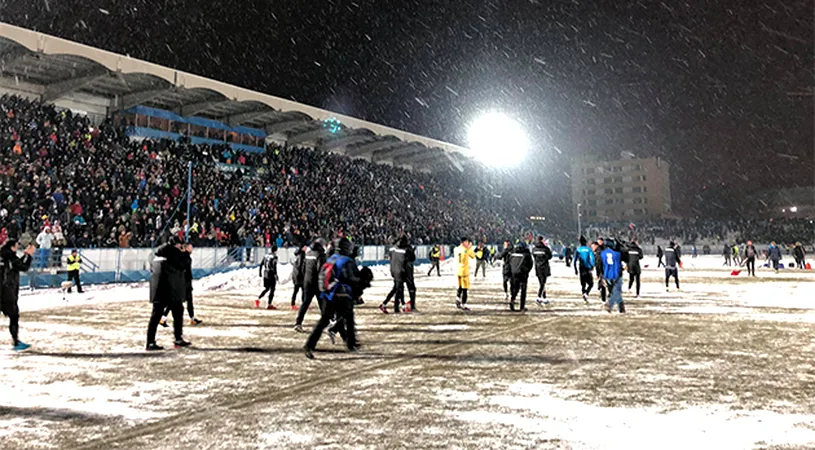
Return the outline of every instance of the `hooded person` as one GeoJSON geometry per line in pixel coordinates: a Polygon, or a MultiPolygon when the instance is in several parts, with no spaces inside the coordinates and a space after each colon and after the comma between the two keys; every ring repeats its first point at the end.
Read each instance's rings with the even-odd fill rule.
{"type": "MultiPolygon", "coordinates": [[[[326,253],[321,239],[315,239],[304,256],[304,262],[303,287],[304,291],[303,300],[297,315],[296,322],[294,330],[298,332],[305,332],[302,326],[306,313],[313,299],[318,296],[320,292],[318,279],[321,268],[326,262],[326,253]]],[[[322,310],[324,305],[318,297],[318,304],[322,310]]]]}
{"type": "Polygon", "coordinates": [[[28,350],[31,346],[19,340],[19,310],[18,303],[20,282],[19,277],[20,272],[27,272],[31,266],[32,256],[36,249],[33,245],[29,245],[24,252],[22,257],[17,257],[18,243],[15,239],[9,239],[0,248],[0,310],[9,320],[9,329],[12,340],[13,350],[18,352],[28,350]]]}
{"type": "Polygon", "coordinates": [[[539,289],[536,301],[540,307],[546,298],[546,281],[551,274],[550,261],[552,258],[552,254],[551,250],[545,243],[543,236],[538,236],[535,244],[532,250],[532,256],[534,260],[536,276],[539,282],[539,289]]]}
{"type": "Polygon", "coordinates": [[[183,303],[187,296],[187,261],[184,243],[176,236],[172,236],[169,242],[159,247],[156,251],[152,266],[152,273],[150,281],[150,298],[153,308],[148,326],[146,351],[163,350],[156,342],[156,332],[165,310],[168,306],[173,315],[174,343],[177,348],[189,346],[190,342],[183,340],[183,303]]]}
{"type": "Polygon", "coordinates": [[[360,276],[360,272],[354,260],[354,244],[347,239],[341,238],[335,242],[336,253],[329,258],[320,272],[320,298],[323,304],[321,317],[312,331],[304,347],[305,356],[310,359],[314,358],[313,352],[323,332],[329,325],[331,321],[336,319],[336,324],[333,328],[341,331],[349,352],[358,350],[353,309],[366,283],[360,276]]]}
{"type": "Polygon", "coordinates": [[[520,293],[520,312],[526,312],[526,294],[528,277],[533,267],[533,259],[529,248],[522,241],[518,241],[510,257],[510,264],[512,276],[511,283],[511,289],[510,310],[515,312],[515,301],[520,293]]]}

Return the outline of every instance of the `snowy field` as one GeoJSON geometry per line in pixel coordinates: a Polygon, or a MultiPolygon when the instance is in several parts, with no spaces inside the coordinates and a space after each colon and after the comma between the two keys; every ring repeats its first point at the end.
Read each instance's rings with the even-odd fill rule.
{"type": "MultiPolygon", "coordinates": [[[[453,267],[445,263],[442,277],[426,277],[417,267],[418,313],[382,315],[376,307],[391,286],[384,267],[375,269],[378,278],[357,314],[362,351],[350,355],[324,337],[312,362],[300,351],[307,336],[292,331],[295,312],[288,308],[292,288],[287,282],[276,295],[277,312],[251,308],[261,288],[253,268],[196,281],[196,312],[205,324],[184,329],[194,348],[151,353],[142,350],[149,311],[146,284],[89,289],[84,297],[72,296],[65,302],[57,291],[24,292],[21,297],[21,338],[34,348],[24,355],[0,348],[0,449],[53,448],[65,449],[160,448],[202,449],[307,448],[383,448],[686,449],[815,448],[815,272],[759,270],[758,278],[731,275],[717,256],[688,260],[680,275],[683,291],[666,293],[661,274],[648,259],[641,298],[625,295],[629,314],[606,314],[594,292],[588,307],[579,296],[579,281],[563,263],[555,263],[548,291],[553,306],[542,310],[533,303],[538,282],[530,280],[528,313],[510,313],[504,300],[498,267],[472,283],[469,314],[455,310],[453,267]]],[[[172,332],[159,328],[159,343],[170,347],[172,332]]],[[[317,320],[317,306],[305,318],[309,326],[317,320]]]]}

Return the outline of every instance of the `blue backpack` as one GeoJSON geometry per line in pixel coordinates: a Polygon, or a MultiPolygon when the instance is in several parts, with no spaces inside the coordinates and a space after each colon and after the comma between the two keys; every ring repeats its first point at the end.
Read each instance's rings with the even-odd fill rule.
{"type": "Polygon", "coordinates": [[[318,276],[318,283],[320,291],[320,297],[328,301],[332,301],[338,289],[343,288],[345,292],[350,294],[351,290],[350,286],[341,282],[338,275],[341,274],[345,264],[352,260],[348,257],[334,254],[330,257],[322,267],[318,276]]]}

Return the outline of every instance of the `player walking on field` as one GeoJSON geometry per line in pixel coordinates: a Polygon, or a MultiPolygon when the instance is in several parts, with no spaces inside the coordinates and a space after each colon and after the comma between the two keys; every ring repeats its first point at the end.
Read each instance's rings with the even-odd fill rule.
{"type": "Polygon", "coordinates": [[[475,258],[475,254],[471,247],[471,242],[469,238],[462,238],[460,246],[456,248],[454,254],[457,264],[457,275],[458,287],[456,305],[457,308],[466,311],[470,309],[466,306],[470,284],[470,277],[469,260],[475,258]]]}
{"type": "Polygon", "coordinates": [[[584,302],[588,304],[588,297],[593,286],[593,276],[592,272],[595,266],[595,255],[591,248],[587,246],[587,239],[581,235],[579,239],[580,245],[576,250],[574,256],[574,265],[575,275],[579,274],[581,286],[581,290],[584,302]]]}

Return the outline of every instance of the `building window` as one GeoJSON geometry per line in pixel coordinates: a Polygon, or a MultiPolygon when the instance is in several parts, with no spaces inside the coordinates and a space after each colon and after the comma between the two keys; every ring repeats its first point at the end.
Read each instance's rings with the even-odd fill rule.
{"type": "Polygon", "coordinates": [[[618,187],[616,188],[615,189],[615,193],[620,194],[623,192],[623,188],[622,187],[618,187]]]}
{"type": "Polygon", "coordinates": [[[643,209],[641,209],[637,208],[639,209],[634,209],[634,214],[637,215],[642,215],[644,213],[643,209]]]}
{"type": "Polygon", "coordinates": [[[633,203],[638,204],[639,204],[643,203],[643,199],[638,197],[633,199],[633,203]]]}
{"type": "Polygon", "coordinates": [[[612,182],[612,178],[610,177],[605,177],[603,182],[606,184],[608,184],[612,182]]]}
{"type": "Polygon", "coordinates": [[[636,186],[637,187],[633,187],[632,190],[633,193],[638,193],[642,192],[642,187],[636,186]]]}
{"type": "Polygon", "coordinates": [[[645,192],[643,193],[647,192],[647,187],[642,187],[642,192],[645,192]]]}
{"type": "Polygon", "coordinates": [[[593,185],[595,184],[595,179],[591,178],[587,179],[585,181],[586,184],[593,185]]]}
{"type": "Polygon", "coordinates": [[[604,190],[604,194],[611,194],[613,193],[613,189],[611,188],[605,188],[604,190]]]}
{"type": "Polygon", "coordinates": [[[644,181],[642,182],[646,181],[646,175],[642,175],[641,177],[641,181],[644,181]]]}
{"type": "Polygon", "coordinates": [[[614,199],[606,199],[605,202],[606,205],[613,204],[614,204],[614,199]]]}
{"type": "Polygon", "coordinates": [[[615,201],[616,204],[625,204],[625,200],[621,198],[617,198],[615,201]]]}
{"type": "Polygon", "coordinates": [[[596,194],[596,190],[592,188],[593,189],[588,189],[587,191],[588,195],[594,195],[596,194]]]}
{"type": "Polygon", "coordinates": [[[622,172],[622,167],[618,166],[614,166],[612,169],[612,172],[622,172]]]}
{"type": "Polygon", "coordinates": [[[641,171],[642,169],[642,165],[640,164],[636,164],[634,167],[634,171],[641,171]]]}
{"type": "Polygon", "coordinates": [[[614,177],[614,182],[617,183],[622,183],[622,177],[614,177]]]}
{"type": "Polygon", "coordinates": [[[589,213],[590,216],[595,217],[597,216],[597,211],[595,210],[591,210],[589,213]]]}
{"type": "Polygon", "coordinates": [[[596,200],[588,200],[587,204],[590,206],[596,206],[597,202],[596,200]]]}
{"type": "Polygon", "coordinates": [[[594,168],[586,168],[585,171],[586,174],[594,174],[594,168]]]}

